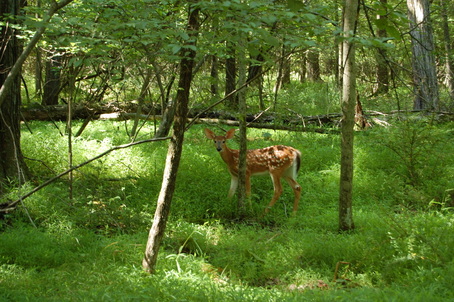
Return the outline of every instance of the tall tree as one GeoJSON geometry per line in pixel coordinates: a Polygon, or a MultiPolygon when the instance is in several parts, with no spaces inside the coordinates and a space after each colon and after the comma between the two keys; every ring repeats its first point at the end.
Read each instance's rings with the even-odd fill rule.
{"type": "Polygon", "coordinates": [[[56,53],[50,56],[46,63],[46,73],[43,91],[42,105],[57,105],[59,96],[61,81],[61,68],[62,58],[61,54],[56,53]]]}
{"type": "Polygon", "coordinates": [[[353,155],[354,125],[354,112],[356,101],[356,75],[355,52],[355,42],[351,38],[355,35],[359,6],[359,0],[345,0],[344,7],[343,25],[342,58],[341,65],[343,69],[342,78],[342,97],[341,106],[343,115],[341,125],[341,161],[340,184],[339,207],[339,231],[348,231],[354,229],[353,215],[352,210],[353,176],[353,155]]]}
{"type": "Polygon", "coordinates": [[[194,8],[190,3],[189,10],[188,24],[186,32],[188,36],[187,43],[181,48],[180,53],[182,57],[180,67],[178,87],[176,101],[173,134],[168,150],[161,189],[158,199],[157,206],[152,226],[150,230],[144,257],[142,263],[144,270],[150,273],[154,273],[161,241],[164,234],[172,200],[175,189],[176,179],[183,147],[184,133],[186,124],[188,108],[190,89],[193,73],[194,59],[196,54],[195,47],[199,26],[199,8],[194,8]]]}
{"type": "Polygon", "coordinates": [[[19,33],[16,25],[17,21],[25,2],[20,0],[3,0],[0,5],[0,20],[1,24],[0,31],[1,35],[0,48],[0,86],[4,92],[6,101],[0,103],[0,193],[4,192],[9,180],[18,180],[20,184],[25,180],[28,173],[28,170],[24,161],[20,146],[20,123],[21,87],[20,72],[10,79],[10,83],[8,87],[4,86],[9,73],[18,59],[19,55],[22,51],[22,46],[18,38],[19,33]]]}
{"type": "Polygon", "coordinates": [[[321,76],[320,73],[320,58],[318,50],[314,49],[309,49],[306,54],[307,57],[306,64],[307,79],[313,82],[322,82],[321,76]]]}
{"type": "Polygon", "coordinates": [[[431,23],[430,22],[430,5],[429,0],[407,0],[408,13],[410,24],[410,32],[412,44],[412,58],[413,78],[414,92],[415,96],[414,103],[414,110],[432,109],[433,110],[438,109],[439,96],[436,69],[434,49],[435,50],[431,23]]]}
{"type": "Polygon", "coordinates": [[[439,0],[441,1],[440,5],[442,21],[443,39],[444,47],[446,56],[445,61],[445,83],[450,95],[452,101],[454,99],[454,59],[453,48],[451,42],[451,38],[449,25],[448,18],[448,11],[447,2],[450,0],[439,0]]]}
{"type": "MultiPolygon", "coordinates": [[[[387,54],[385,48],[378,48],[376,55],[376,61],[377,63],[376,68],[377,82],[376,86],[374,90],[374,94],[378,94],[387,93],[389,89],[389,72],[387,58],[386,59],[387,54]]],[[[387,17],[388,13],[386,7],[387,9],[387,0],[380,0],[383,7],[383,13],[377,14],[377,22],[383,23],[387,24],[387,17]]],[[[388,35],[386,28],[383,26],[378,29],[377,34],[378,38],[386,38],[388,35]]]]}
{"type": "MultiPolygon", "coordinates": [[[[247,141],[246,134],[247,136],[246,113],[246,88],[245,88],[238,92],[238,105],[240,145],[239,157],[238,176],[238,209],[241,215],[244,213],[244,209],[246,197],[246,176],[247,164],[246,160],[247,154],[247,141]]],[[[245,39],[239,33],[240,40],[238,44],[239,48],[238,55],[238,71],[239,75],[238,79],[239,83],[238,84],[241,88],[246,82],[246,56],[245,52],[246,46],[245,39]]]]}
{"type": "MultiPolygon", "coordinates": [[[[225,63],[225,96],[229,95],[232,92],[236,89],[236,74],[237,70],[236,61],[236,52],[234,43],[230,41],[226,41],[226,45],[228,56],[225,63]]],[[[229,97],[228,102],[228,106],[233,109],[238,109],[238,97],[235,93],[229,97]]]]}
{"type": "Polygon", "coordinates": [[[28,44],[23,48],[17,37],[18,33],[17,27],[12,25],[17,22],[20,13],[25,4],[25,1],[19,0],[3,0],[0,5],[1,36],[0,47],[0,193],[4,190],[5,182],[14,179],[22,181],[29,172],[23,158],[20,145],[20,106],[21,102],[20,89],[20,79],[22,66],[26,59],[32,51],[44,32],[48,23],[57,11],[74,0],[62,0],[59,2],[52,2],[49,9],[43,18],[43,21],[36,31],[28,44]]]}

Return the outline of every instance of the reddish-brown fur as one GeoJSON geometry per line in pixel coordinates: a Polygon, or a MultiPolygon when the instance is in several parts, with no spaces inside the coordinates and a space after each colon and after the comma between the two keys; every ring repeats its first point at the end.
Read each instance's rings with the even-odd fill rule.
{"type": "MultiPolygon", "coordinates": [[[[277,145],[259,149],[255,149],[247,150],[246,192],[249,197],[251,190],[250,178],[252,175],[265,174],[270,174],[274,187],[274,194],[269,204],[265,210],[266,214],[276,202],[282,193],[281,177],[285,179],[293,189],[295,196],[294,201],[293,212],[297,210],[301,192],[301,186],[297,183],[296,179],[300,164],[301,151],[288,146],[277,145]]],[[[231,129],[223,136],[217,136],[210,130],[207,127],[204,131],[207,138],[214,140],[217,151],[219,151],[222,158],[227,165],[231,176],[231,185],[228,196],[232,197],[237,188],[238,182],[239,150],[230,149],[226,144],[226,140],[233,138],[235,129],[231,129]]]]}

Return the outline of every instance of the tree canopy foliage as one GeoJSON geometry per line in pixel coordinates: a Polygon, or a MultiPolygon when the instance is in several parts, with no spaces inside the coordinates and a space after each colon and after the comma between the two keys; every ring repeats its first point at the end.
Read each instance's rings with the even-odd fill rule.
{"type": "MultiPolygon", "coordinates": [[[[304,3],[297,1],[200,1],[195,4],[201,11],[202,18],[197,47],[186,44],[190,36],[184,31],[186,2],[177,1],[119,1],[91,0],[87,1],[74,1],[55,15],[35,53],[29,60],[25,72],[30,94],[26,102],[42,102],[43,65],[46,61],[60,59],[61,63],[55,67],[61,70],[60,98],[67,99],[69,89],[75,89],[74,101],[92,104],[98,102],[132,102],[138,100],[140,92],[135,89],[146,82],[144,101],[158,106],[162,111],[165,106],[167,90],[172,84],[183,47],[197,48],[196,79],[192,87],[193,95],[192,106],[202,106],[219,97],[209,89],[210,85],[226,86],[223,72],[217,72],[214,78],[210,72],[214,69],[221,69],[227,58],[236,58],[229,45],[241,45],[247,49],[249,74],[258,68],[270,67],[265,75],[271,82],[286,80],[285,73],[294,80],[311,80],[308,70],[318,64],[322,80],[329,82],[340,77],[339,57],[337,43],[342,39],[341,2],[315,1],[304,3]],[[239,44],[241,38],[246,36],[246,44],[239,44]],[[213,56],[218,64],[213,66],[213,56]],[[38,68],[33,73],[32,64],[38,68]],[[34,80],[36,90],[32,89],[34,80]]],[[[360,94],[365,97],[377,97],[376,92],[392,90],[392,97],[382,96],[394,109],[412,109],[412,104],[407,103],[407,98],[412,95],[411,35],[406,15],[407,8],[405,3],[394,1],[376,1],[361,3],[357,34],[353,38],[359,47],[358,56],[360,94]]],[[[445,83],[453,76],[445,73],[445,60],[451,59],[452,53],[445,53],[442,35],[443,20],[437,8],[439,4],[435,1],[432,16],[435,38],[434,52],[437,57],[440,83],[445,83]]],[[[39,7],[29,2],[22,26],[22,38],[27,42],[27,33],[31,33],[42,24],[40,16],[46,11],[48,3],[44,0],[39,7]]],[[[275,91],[279,84],[270,83],[264,87],[262,104],[265,108],[276,103],[275,91]]],[[[449,109],[453,104],[445,91],[441,95],[440,109],[449,109]]],[[[252,97],[248,104],[259,107],[259,99],[252,97]]],[[[257,95],[256,90],[251,90],[250,95],[257,95]]]]}

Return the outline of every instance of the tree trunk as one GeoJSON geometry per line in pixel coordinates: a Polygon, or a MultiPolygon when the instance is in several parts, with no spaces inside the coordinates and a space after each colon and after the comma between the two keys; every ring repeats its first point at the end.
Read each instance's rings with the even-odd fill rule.
{"type": "MultiPolygon", "coordinates": [[[[225,96],[226,96],[236,89],[236,55],[235,46],[232,42],[227,42],[227,51],[230,56],[226,59],[225,68],[225,96]]],[[[238,99],[237,94],[232,94],[227,101],[228,107],[237,110],[238,108],[238,99]]]]}
{"type": "Polygon", "coordinates": [[[139,122],[139,117],[142,113],[142,109],[144,104],[145,98],[146,95],[152,79],[152,72],[151,68],[147,68],[145,72],[144,80],[143,81],[138,99],[138,104],[136,112],[136,117],[134,120],[133,126],[130,133],[130,138],[131,138],[133,142],[136,138],[138,134],[139,122]]]}
{"type": "MultiPolygon", "coordinates": [[[[162,109],[162,119],[157,132],[155,134],[156,138],[168,136],[171,128],[174,117],[175,109],[174,101],[170,97],[170,93],[172,89],[173,84],[175,80],[175,76],[173,75],[170,80],[167,86],[167,90],[162,99],[162,105],[166,105],[162,109]]],[[[157,74],[157,79],[159,79],[159,74],[157,74]]],[[[162,94],[163,89],[160,89],[162,94]]],[[[157,83],[161,83],[160,81],[157,83]]],[[[160,84],[162,88],[162,84],[160,84]]]]}
{"type": "MultiPolygon", "coordinates": [[[[355,46],[353,41],[349,39],[345,39],[342,43],[342,65],[343,69],[342,80],[343,80],[342,101],[341,106],[343,115],[341,125],[341,161],[340,184],[339,209],[339,231],[345,231],[354,230],[354,226],[352,210],[353,176],[353,157],[354,121],[356,97],[356,77],[355,54],[355,46]]],[[[351,37],[355,33],[359,6],[359,0],[345,0],[343,27],[343,33],[346,38],[351,37]]]]}
{"type": "Polygon", "coordinates": [[[212,55],[211,58],[211,65],[210,74],[211,80],[210,78],[211,83],[210,86],[210,90],[213,96],[215,96],[215,97],[219,95],[219,84],[218,63],[218,59],[216,55],[212,55]]]}
{"type": "MultiPolygon", "coordinates": [[[[247,164],[246,160],[247,154],[247,148],[246,109],[246,93],[247,87],[238,92],[239,112],[239,127],[240,143],[239,156],[238,179],[238,211],[240,216],[244,214],[245,210],[246,192],[246,176],[247,164]]],[[[239,81],[238,85],[239,87],[243,86],[246,82],[246,58],[244,40],[239,41],[238,61],[239,81]]]]}
{"type": "Polygon", "coordinates": [[[313,82],[322,82],[322,80],[320,74],[320,60],[318,51],[312,49],[307,51],[307,58],[306,62],[307,66],[306,71],[307,79],[308,79],[313,82]]]}
{"type": "Polygon", "coordinates": [[[451,42],[449,25],[448,20],[448,13],[447,2],[450,0],[441,0],[441,10],[443,33],[443,40],[445,51],[446,56],[445,63],[445,84],[449,92],[451,100],[452,102],[454,99],[454,59],[453,48],[451,42]]]}
{"type": "Polygon", "coordinates": [[[307,73],[307,52],[305,52],[301,54],[300,60],[298,66],[299,64],[299,79],[300,83],[304,83],[306,81],[307,73]]]}
{"type": "Polygon", "coordinates": [[[284,58],[283,65],[282,82],[281,87],[285,87],[289,85],[291,81],[291,59],[288,55],[284,58]]]}
{"type": "Polygon", "coordinates": [[[262,53],[259,53],[254,59],[255,62],[250,62],[249,68],[248,69],[247,82],[251,82],[254,78],[259,77],[256,81],[251,83],[251,85],[253,85],[257,87],[259,96],[259,109],[261,110],[265,110],[265,105],[263,93],[263,66],[265,59],[265,58],[262,53]]]}
{"type": "MultiPolygon", "coordinates": [[[[2,39],[0,43],[0,87],[4,88],[5,97],[5,101],[0,104],[0,194],[4,193],[11,181],[17,181],[19,185],[27,179],[29,172],[22,156],[20,140],[20,116],[21,94],[21,76],[20,72],[13,78],[9,87],[3,87],[8,74],[11,69],[17,60],[22,50],[21,44],[17,37],[18,31],[12,26],[1,26],[0,29],[2,39]]],[[[18,16],[25,2],[14,0],[2,0],[0,7],[0,21],[3,21],[4,15],[18,16]]],[[[12,22],[9,18],[7,23],[12,22]]]]}
{"type": "MultiPolygon", "coordinates": [[[[150,273],[154,273],[159,249],[166,226],[175,187],[177,174],[183,147],[184,134],[188,109],[189,97],[193,71],[194,61],[196,53],[192,48],[183,48],[181,55],[183,58],[180,65],[180,75],[176,100],[176,107],[173,131],[173,135],[169,145],[162,185],[158,200],[152,227],[150,230],[144,257],[142,263],[144,270],[150,273]]],[[[199,27],[199,9],[189,5],[189,16],[187,32],[190,37],[189,41],[189,45],[195,45],[197,34],[199,27]]]]}
{"type": "Polygon", "coordinates": [[[38,97],[42,96],[42,85],[43,81],[42,76],[42,60],[41,49],[40,47],[36,47],[35,53],[36,51],[35,70],[35,93],[38,97]]]}
{"type": "Polygon", "coordinates": [[[420,110],[429,109],[434,110],[438,110],[439,97],[437,79],[435,59],[434,51],[435,51],[433,39],[432,29],[430,21],[430,5],[428,0],[407,0],[408,12],[410,23],[410,32],[412,44],[412,51],[413,81],[415,98],[414,101],[414,110],[420,110]]]}
{"type": "Polygon", "coordinates": [[[59,100],[60,84],[61,68],[61,64],[62,58],[60,54],[55,54],[50,57],[46,63],[46,74],[43,92],[42,104],[43,106],[50,105],[57,105],[59,100]]]}
{"type": "MultiPolygon", "coordinates": [[[[376,57],[377,67],[376,71],[377,77],[377,81],[376,86],[374,91],[374,95],[384,94],[388,92],[389,88],[389,73],[387,61],[386,56],[386,50],[380,47],[377,51],[376,57]]],[[[378,37],[383,38],[388,36],[386,29],[380,28],[377,33],[378,37]]],[[[376,19],[382,20],[386,20],[387,14],[382,15],[378,15],[376,19]]],[[[385,8],[387,4],[387,0],[380,0],[385,8]]]]}
{"type": "MultiPolygon", "coordinates": [[[[40,39],[52,17],[57,11],[74,0],[62,0],[59,2],[52,2],[50,6],[41,23],[42,25],[38,28],[33,36],[22,52],[18,55],[16,60],[13,66],[7,68],[8,72],[0,87],[0,106],[4,103],[15,80],[17,76],[20,76],[21,70],[23,64],[34,48],[40,39]]],[[[2,0],[1,4],[0,13],[2,13],[4,9],[9,11],[5,13],[14,15],[15,11],[14,10],[21,6],[26,1],[16,0],[2,0]]],[[[0,18],[3,19],[3,15],[1,15],[0,18]]],[[[6,43],[5,39],[2,43],[6,43]]],[[[7,35],[2,37],[8,37],[7,35]]],[[[2,26],[2,31],[4,30],[2,26]]]]}

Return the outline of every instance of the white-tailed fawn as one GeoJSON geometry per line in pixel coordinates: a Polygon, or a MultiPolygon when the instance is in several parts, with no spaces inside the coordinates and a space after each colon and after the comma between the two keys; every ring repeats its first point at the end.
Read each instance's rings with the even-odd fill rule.
{"type": "MultiPolygon", "coordinates": [[[[247,150],[246,187],[246,194],[250,197],[251,189],[251,185],[250,178],[252,175],[269,174],[272,179],[274,187],[274,193],[272,198],[265,210],[266,214],[277,201],[283,191],[281,181],[283,177],[293,189],[295,197],[294,199],[293,212],[297,211],[299,201],[301,193],[301,187],[296,180],[301,160],[301,152],[292,147],[281,145],[277,145],[259,149],[255,149],[247,150]]],[[[225,135],[216,136],[210,129],[206,128],[204,131],[207,138],[213,140],[217,150],[226,164],[231,175],[231,184],[228,197],[232,197],[237,188],[238,184],[239,150],[230,149],[226,144],[226,140],[230,139],[234,137],[235,129],[228,130],[225,135]]]]}

